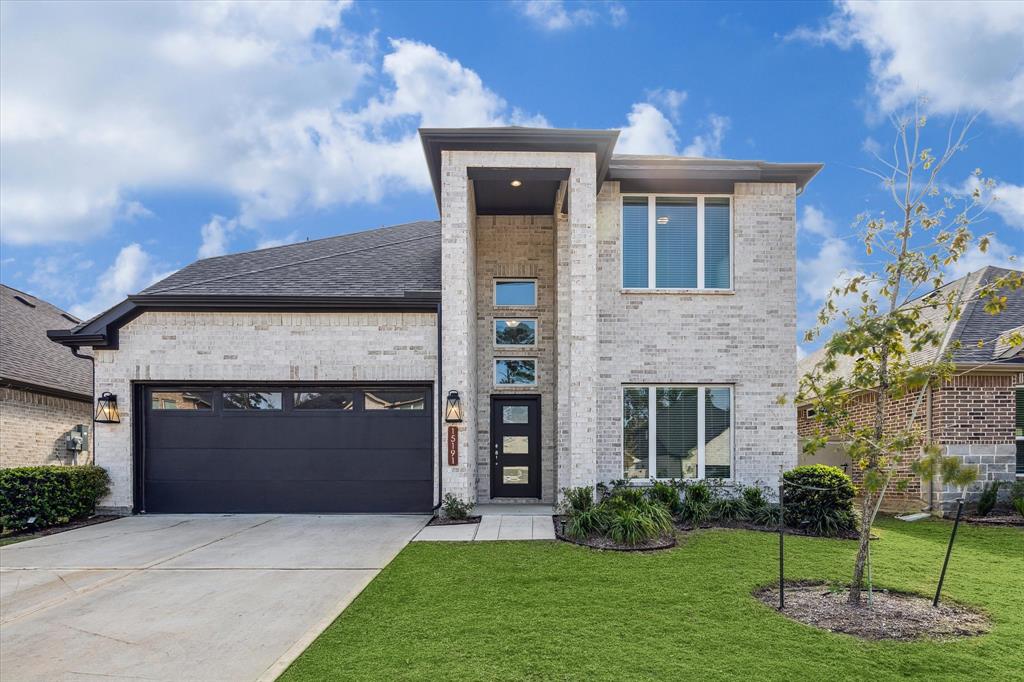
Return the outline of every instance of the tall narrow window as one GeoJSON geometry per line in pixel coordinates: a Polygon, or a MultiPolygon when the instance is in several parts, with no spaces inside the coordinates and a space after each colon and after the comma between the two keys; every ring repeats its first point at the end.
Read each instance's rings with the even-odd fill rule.
{"type": "Polygon", "coordinates": [[[648,288],[648,283],[649,236],[648,215],[648,197],[626,197],[623,201],[623,286],[629,288],[648,288]]]}
{"type": "Polygon", "coordinates": [[[626,387],[623,391],[623,422],[624,474],[626,478],[648,479],[651,475],[649,463],[649,390],[645,387],[626,387]]]}
{"type": "Polygon", "coordinates": [[[663,199],[659,198],[656,203],[656,222],[655,267],[657,288],[697,288],[697,199],[663,199]]]}
{"type": "Polygon", "coordinates": [[[710,289],[728,289],[730,284],[730,202],[728,198],[717,198],[709,197],[704,199],[704,287],[710,289]]]}
{"type": "Polygon", "coordinates": [[[727,478],[732,477],[732,388],[728,386],[623,386],[623,459],[624,477],[628,479],[658,479],[727,478]]]}

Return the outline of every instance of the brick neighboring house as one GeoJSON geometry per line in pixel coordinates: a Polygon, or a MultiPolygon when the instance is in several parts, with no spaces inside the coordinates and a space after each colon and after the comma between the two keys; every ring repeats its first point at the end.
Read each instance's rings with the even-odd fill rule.
{"type": "Polygon", "coordinates": [[[441,218],[198,261],[71,331],[50,334],[60,344],[94,349],[97,391],[116,394],[122,421],[96,425],[96,459],[113,478],[107,508],[151,512],[294,511],[429,512],[446,493],[481,502],[556,502],[560,489],[622,478],[719,478],[734,482],[771,481],[797,461],[796,415],[775,398],[796,391],[795,198],[822,166],[711,159],[613,155],[618,131],[488,128],[422,130],[420,134],[441,218]],[[447,398],[456,391],[463,420],[447,423],[447,398]]]}
{"type": "MultiPolygon", "coordinates": [[[[940,291],[943,295],[960,289],[965,305],[961,318],[948,329],[942,348],[923,351],[912,361],[924,362],[952,350],[957,374],[940,388],[926,390],[921,399],[916,393],[890,405],[890,425],[897,429],[905,426],[917,404],[916,423],[946,454],[962,457],[965,463],[979,466],[979,481],[968,490],[967,500],[975,502],[984,483],[998,480],[1008,483],[1024,476],[1024,347],[1010,345],[1009,335],[1024,328],[1024,290],[1006,290],[1007,306],[999,315],[987,314],[975,295],[979,288],[1014,271],[988,266],[945,285],[940,291]]],[[[916,450],[904,453],[905,460],[898,468],[894,480],[907,482],[905,491],[890,489],[883,505],[888,510],[905,510],[921,506],[922,501],[936,509],[948,510],[958,494],[954,488],[925,484],[910,471],[910,462],[920,454],[916,450]]],[[[801,457],[801,463],[820,462],[843,465],[841,444],[827,448],[821,457],[801,457]]],[[[853,413],[856,420],[866,423],[873,417],[873,404],[869,395],[854,402],[853,413]]],[[[798,406],[798,429],[801,437],[813,435],[815,427],[806,405],[798,406]]],[[[801,375],[807,372],[822,358],[820,350],[800,362],[801,375]]],[[[936,325],[942,324],[942,310],[926,311],[936,325]]],[[[853,478],[858,479],[856,468],[851,466],[853,478]]]]}
{"type": "Polygon", "coordinates": [[[0,468],[48,464],[87,463],[91,457],[88,437],[83,439],[84,450],[76,457],[67,450],[65,439],[77,426],[85,427],[87,434],[92,424],[92,368],[87,360],[76,358],[66,349],[53,344],[47,337],[47,330],[58,328],[68,329],[80,323],[78,319],[43,300],[4,285],[0,285],[0,468]]]}

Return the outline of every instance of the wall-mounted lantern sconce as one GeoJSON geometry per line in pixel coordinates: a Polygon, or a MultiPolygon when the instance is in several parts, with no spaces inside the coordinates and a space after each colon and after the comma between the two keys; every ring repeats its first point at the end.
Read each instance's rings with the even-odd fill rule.
{"type": "Polygon", "coordinates": [[[120,419],[117,404],[117,396],[109,392],[105,392],[97,399],[97,408],[94,420],[97,423],[120,423],[120,419]]]}
{"type": "Polygon", "coordinates": [[[448,423],[459,423],[463,422],[463,412],[459,393],[455,390],[450,390],[448,394],[446,402],[445,421],[448,423]]]}

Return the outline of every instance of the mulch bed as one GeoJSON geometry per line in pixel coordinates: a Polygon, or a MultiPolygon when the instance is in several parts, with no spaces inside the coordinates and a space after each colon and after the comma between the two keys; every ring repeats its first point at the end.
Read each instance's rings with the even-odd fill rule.
{"type": "Polygon", "coordinates": [[[122,517],[115,515],[96,515],[86,518],[73,520],[65,524],[48,527],[43,529],[35,530],[27,529],[13,533],[0,535],[0,540],[16,539],[22,541],[51,535],[82,527],[89,526],[114,520],[122,517]]]}
{"type": "Polygon", "coordinates": [[[552,517],[555,531],[556,538],[565,542],[594,549],[624,552],[637,552],[661,550],[673,548],[678,544],[675,536],[665,536],[634,545],[626,545],[620,544],[605,536],[592,535],[584,540],[569,537],[561,532],[561,527],[565,517],[556,515],[552,517]]]}
{"type": "MultiPolygon", "coordinates": [[[[778,534],[778,526],[762,526],[743,521],[714,520],[702,523],[697,526],[687,523],[676,523],[677,528],[682,531],[687,532],[699,529],[712,529],[716,528],[739,529],[778,534]]],[[[822,536],[813,534],[801,529],[786,526],[785,535],[812,537],[825,537],[829,539],[858,540],[859,532],[852,531],[834,536],[822,536]]],[[[871,539],[877,539],[876,535],[872,534],[871,539]]]]}
{"type": "MultiPolygon", "coordinates": [[[[949,639],[979,635],[989,631],[991,623],[985,615],[961,605],[942,601],[937,609],[931,606],[931,599],[921,596],[884,590],[874,590],[872,607],[866,606],[867,592],[862,595],[863,605],[854,607],[847,603],[847,587],[838,587],[834,590],[827,584],[794,583],[786,585],[785,608],[781,614],[799,622],[828,631],[848,634],[867,640],[886,640],[909,641],[921,639],[949,639]]],[[[778,588],[770,586],[755,591],[754,596],[772,608],[778,607],[778,588]]]]}
{"type": "Polygon", "coordinates": [[[476,524],[480,522],[482,516],[470,516],[465,519],[451,519],[446,517],[436,516],[426,525],[433,526],[462,525],[471,524],[476,524]]]}
{"type": "Polygon", "coordinates": [[[968,517],[965,519],[968,523],[988,525],[1013,526],[1024,527],[1024,517],[1017,514],[1011,514],[990,514],[984,517],[968,517]]]}

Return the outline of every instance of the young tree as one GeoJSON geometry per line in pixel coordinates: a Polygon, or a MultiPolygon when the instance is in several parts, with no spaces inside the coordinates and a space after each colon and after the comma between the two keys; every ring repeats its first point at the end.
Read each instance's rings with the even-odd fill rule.
{"type": "MultiPolygon", "coordinates": [[[[951,348],[940,354],[946,333],[959,317],[965,303],[963,287],[944,287],[947,268],[974,247],[986,252],[990,236],[975,236],[973,229],[993,198],[994,182],[975,169],[967,192],[941,177],[953,159],[964,150],[974,118],[951,124],[943,151],[937,152],[924,143],[927,120],[916,107],[912,116],[892,119],[895,131],[891,160],[874,155],[881,168],[866,171],[882,181],[896,210],[892,219],[882,210],[862,213],[854,223],[869,256],[878,262],[874,271],[851,273],[830,291],[814,325],[804,336],[809,342],[832,328],[839,328],[824,344],[823,358],[801,379],[799,399],[815,408],[815,434],[804,445],[804,451],[813,454],[830,440],[845,441],[852,461],[861,474],[861,527],[849,598],[850,604],[860,604],[871,527],[903,453],[928,447],[927,437],[916,422],[926,387],[940,385],[955,373],[951,348]],[[854,400],[862,409],[865,398],[871,402],[868,419],[853,414],[854,400]],[[898,411],[910,405],[909,417],[904,420],[898,411]]],[[[998,313],[1006,303],[1005,288],[1021,286],[1020,276],[1010,276],[989,284],[979,292],[989,313],[998,313]]]]}

